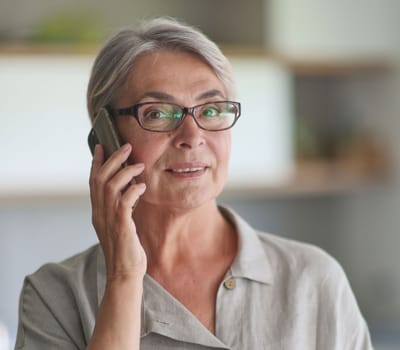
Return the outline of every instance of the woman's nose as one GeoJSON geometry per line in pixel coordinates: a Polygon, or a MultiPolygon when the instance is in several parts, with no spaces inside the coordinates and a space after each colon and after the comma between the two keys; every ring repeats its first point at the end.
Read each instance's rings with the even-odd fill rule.
{"type": "Polygon", "coordinates": [[[187,114],[182,123],[176,131],[175,140],[175,145],[180,148],[194,148],[200,146],[205,143],[204,136],[204,131],[197,124],[193,115],[189,113],[187,114]]]}

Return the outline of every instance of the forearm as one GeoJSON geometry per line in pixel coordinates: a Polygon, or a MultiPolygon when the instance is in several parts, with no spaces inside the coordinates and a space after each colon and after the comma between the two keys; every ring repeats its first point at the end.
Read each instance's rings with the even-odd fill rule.
{"type": "Polygon", "coordinates": [[[117,349],[122,350],[126,349],[133,350],[140,348],[140,331],[141,307],[143,288],[143,277],[139,277],[134,279],[113,281],[108,283],[96,319],[96,323],[92,337],[87,348],[89,350],[102,349],[100,350],[117,349]]]}
{"type": "Polygon", "coordinates": [[[146,255],[137,235],[135,223],[132,218],[132,211],[139,198],[144,192],[146,188],[145,184],[131,181],[144,170],[144,164],[134,164],[122,167],[129,157],[131,150],[131,145],[125,144],[105,162],[103,149],[100,145],[96,146],[93,159],[90,178],[90,188],[92,208],[92,221],[102,247],[106,265],[107,281],[104,295],[96,317],[95,327],[87,349],[92,350],[139,349],[140,335],[141,306],[143,290],[143,278],[147,265],[146,255]]]}

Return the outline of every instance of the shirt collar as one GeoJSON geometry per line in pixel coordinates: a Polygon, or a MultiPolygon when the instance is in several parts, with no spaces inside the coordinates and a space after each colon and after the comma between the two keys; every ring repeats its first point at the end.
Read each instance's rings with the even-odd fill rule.
{"type": "Polygon", "coordinates": [[[273,274],[271,264],[256,231],[244,220],[231,209],[220,207],[221,213],[235,226],[238,237],[238,253],[231,266],[231,273],[232,277],[246,278],[252,280],[262,283],[269,284],[273,284],[273,274]]]}
{"type": "Polygon", "coordinates": [[[141,317],[141,338],[150,333],[157,333],[173,339],[190,343],[200,344],[209,348],[228,349],[218,338],[208,331],[192,313],[188,310],[176,299],[164,289],[150,276],[147,273],[144,278],[144,287],[141,317]]]}

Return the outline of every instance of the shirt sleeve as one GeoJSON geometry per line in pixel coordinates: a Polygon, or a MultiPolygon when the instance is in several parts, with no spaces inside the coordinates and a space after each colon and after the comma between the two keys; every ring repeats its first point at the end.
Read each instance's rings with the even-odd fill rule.
{"type": "Polygon", "coordinates": [[[18,330],[15,349],[43,350],[52,349],[68,350],[85,349],[92,334],[99,303],[98,289],[97,262],[100,247],[97,245],[60,263],[49,263],[44,265],[35,272],[25,278],[20,297],[18,330]]]}
{"type": "Polygon", "coordinates": [[[322,284],[323,303],[326,304],[321,308],[326,311],[324,315],[321,315],[318,327],[322,327],[327,328],[319,334],[325,334],[325,336],[318,340],[319,345],[317,349],[354,350],[373,350],[368,328],[364,318],[363,317],[346,275],[341,266],[335,260],[322,284]]]}
{"type": "Polygon", "coordinates": [[[71,350],[80,349],[73,341],[71,337],[63,327],[63,320],[56,316],[57,312],[51,308],[41,294],[26,277],[22,290],[20,298],[18,331],[16,340],[15,349],[44,350],[50,349],[71,350]]]}

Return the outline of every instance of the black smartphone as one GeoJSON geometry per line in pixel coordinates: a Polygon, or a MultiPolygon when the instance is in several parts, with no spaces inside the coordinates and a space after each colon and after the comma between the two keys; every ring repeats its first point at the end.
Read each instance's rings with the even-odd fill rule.
{"type": "Polygon", "coordinates": [[[117,132],[116,128],[112,119],[109,113],[106,108],[101,108],[98,113],[93,124],[92,128],[89,133],[88,138],[88,144],[93,156],[96,144],[100,144],[103,146],[105,158],[106,159],[114,152],[121,147],[121,142],[117,132]]]}

